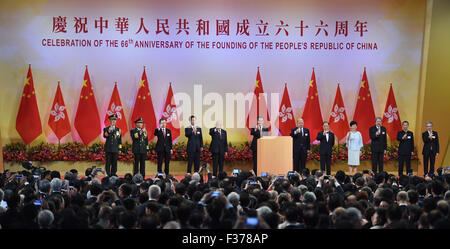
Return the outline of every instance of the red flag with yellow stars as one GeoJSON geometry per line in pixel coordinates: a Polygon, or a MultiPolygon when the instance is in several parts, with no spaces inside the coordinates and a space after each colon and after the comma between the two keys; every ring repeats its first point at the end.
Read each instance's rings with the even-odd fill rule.
{"type": "Polygon", "coordinates": [[[318,133],[318,132],[322,130],[323,121],[320,106],[315,75],[314,68],[313,69],[311,79],[309,83],[309,87],[308,94],[303,113],[302,118],[304,121],[304,127],[310,130],[311,137],[310,139],[311,143],[314,141],[318,133]]]}
{"type": "Polygon", "coordinates": [[[55,96],[54,101],[52,105],[49,117],[48,124],[58,139],[59,140],[68,134],[71,130],[69,119],[69,117],[67,113],[67,109],[65,104],[60,86],[60,82],[58,82],[57,90],[55,96]]]}
{"type": "Polygon", "coordinates": [[[363,143],[368,144],[370,141],[369,128],[374,125],[375,114],[369,87],[369,84],[365,67],[361,83],[356,106],[353,118],[353,120],[357,122],[357,129],[361,134],[363,139],[363,143]]]}
{"type": "Polygon", "coordinates": [[[153,132],[156,128],[156,118],[151,96],[148,82],[146,74],[145,67],[144,69],[136,98],[134,107],[131,118],[132,126],[133,128],[137,125],[133,122],[141,117],[142,117],[144,126],[148,132],[148,137],[150,141],[154,136],[154,132],[153,132]]]}
{"type": "Polygon", "coordinates": [[[106,112],[104,122],[105,126],[109,126],[110,124],[109,116],[116,114],[117,116],[116,126],[121,129],[121,134],[122,136],[128,131],[127,124],[124,113],[124,109],[122,105],[119,93],[117,86],[117,82],[116,81],[113,91],[108,108],[106,112]]]}
{"type": "Polygon", "coordinates": [[[35,91],[33,78],[31,70],[31,64],[29,67],[22,95],[21,96],[21,100],[16,120],[16,129],[23,140],[27,145],[37,138],[38,136],[42,134],[42,126],[39,113],[35,91]]]}
{"type": "Polygon", "coordinates": [[[250,130],[257,125],[257,116],[263,116],[264,118],[263,126],[268,127],[270,132],[271,127],[269,114],[264,93],[260,72],[258,66],[253,98],[252,102],[247,118],[246,123],[246,127],[250,130]]]}
{"type": "Polygon", "coordinates": [[[82,87],[78,106],[74,122],[74,126],[78,133],[83,143],[86,145],[93,141],[101,132],[100,118],[90,78],[88,72],[87,65],[85,71],[84,79],[82,83],[82,87]]]}

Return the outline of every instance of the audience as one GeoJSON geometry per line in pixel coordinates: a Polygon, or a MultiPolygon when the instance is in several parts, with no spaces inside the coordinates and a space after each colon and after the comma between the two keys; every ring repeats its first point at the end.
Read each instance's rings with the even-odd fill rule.
{"type": "Polygon", "coordinates": [[[87,169],[82,178],[76,170],[71,170],[63,175],[57,171],[45,171],[38,175],[34,175],[27,171],[17,172],[6,171],[0,175],[0,225],[2,229],[24,228],[29,229],[245,229],[445,229],[450,228],[450,174],[441,172],[435,176],[423,177],[404,175],[399,178],[384,172],[373,174],[372,172],[350,176],[341,171],[332,176],[326,176],[319,170],[304,170],[293,175],[256,177],[253,171],[230,175],[222,173],[216,178],[209,172],[209,165],[196,174],[186,174],[181,180],[164,174],[148,179],[139,174],[134,175],[128,174],[123,177],[100,177],[98,170],[87,169]]]}

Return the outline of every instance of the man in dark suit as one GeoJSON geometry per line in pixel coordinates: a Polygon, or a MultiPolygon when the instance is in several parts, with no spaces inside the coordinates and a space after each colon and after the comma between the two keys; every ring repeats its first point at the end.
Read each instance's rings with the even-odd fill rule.
{"type": "Polygon", "coordinates": [[[139,172],[145,179],[145,161],[148,149],[148,137],[147,130],[143,126],[143,119],[140,117],[139,119],[135,120],[136,128],[130,130],[130,135],[132,139],[132,151],[134,155],[133,176],[139,172]]]}
{"type": "Polygon", "coordinates": [[[308,154],[310,150],[310,133],[308,128],[303,127],[305,121],[300,117],[297,121],[297,127],[294,127],[291,131],[290,136],[293,137],[293,170],[301,173],[306,166],[306,162],[308,154]]]}
{"type": "Polygon", "coordinates": [[[433,123],[429,121],[426,124],[426,129],[427,129],[422,135],[423,143],[424,143],[422,152],[424,160],[424,175],[428,175],[428,172],[434,173],[434,167],[436,156],[440,155],[439,154],[439,144],[438,133],[435,131],[433,131],[433,123]],[[428,171],[428,165],[430,162],[430,171],[428,171]]]}
{"type": "Polygon", "coordinates": [[[398,142],[399,140],[398,155],[398,164],[399,162],[398,170],[398,174],[399,176],[403,175],[403,166],[405,162],[406,164],[406,171],[407,175],[411,171],[410,164],[411,157],[414,153],[414,139],[413,132],[409,131],[408,129],[409,125],[409,121],[403,121],[402,124],[402,130],[398,132],[397,137],[398,142]]]}
{"type": "Polygon", "coordinates": [[[103,128],[103,136],[106,140],[104,147],[104,151],[106,156],[106,162],[105,169],[108,176],[112,176],[116,174],[117,170],[117,166],[118,154],[119,151],[122,147],[121,132],[120,128],[115,126],[117,118],[117,114],[112,114],[114,115],[109,116],[110,126],[103,128]]]}
{"type": "Polygon", "coordinates": [[[167,176],[169,173],[169,167],[171,156],[172,153],[173,155],[172,144],[172,137],[171,130],[166,128],[166,124],[167,120],[165,118],[161,118],[159,121],[159,128],[155,129],[154,135],[157,137],[157,141],[155,150],[157,154],[157,169],[158,173],[162,172],[162,164],[164,160],[164,172],[167,176]]]}
{"type": "Polygon", "coordinates": [[[223,172],[223,168],[224,158],[227,154],[228,149],[227,140],[227,135],[226,131],[222,129],[222,120],[221,122],[220,120],[216,122],[216,127],[210,129],[209,133],[212,138],[209,150],[212,154],[213,162],[213,175],[217,177],[218,173],[219,173],[223,172]]]}
{"type": "Polygon", "coordinates": [[[380,173],[383,172],[383,162],[384,154],[386,153],[387,145],[387,141],[386,128],[382,126],[382,121],[381,117],[376,117],[375,120],[375,126],[370,127],[369,130],[369,135],[371,139],[372,162],[372,171],[377,174],[377,169],[378,167],[380,173]]]}
{"type": "Polygon", "coordinates": [[[196,118],[193,114],[189,119],[191,124],[190,126],[185,128],[185,135],[188,139],[187,145],[188,163],[187,172],[191,174],[192,164],[194,164],[194,172],[198,172],[199,171],[200,163],[200,154],[203,150],[203,144],[202,133],[201,128],[195,125],[196,118]]]}
{"type": "Polygon", "coordinates": [[[257,140],[263,136],[267,136],[268,134],[269,129],[268,128],[263,126],[264,118],[263,116],[258,116],[257,119],[257,126],[252,128],[251,130],[251,134],[253,137],[252,142],[250,148],[252,150],[253,162],[253,170],[256,175],[257,173],[257,140]]]}
{"type": "Polygon", "coordinates": [[[333,147],[335,143],[335,137],[334,133],[329,130],[329,122],[324,120],[323,125],[323,131],[320,131],[317,136],[316,140],[320,141],[320,165],[321,171],[325,172],[325,167],[326,169],[326,175],[331,175],[331,159],[332,155],[333,147]]]}

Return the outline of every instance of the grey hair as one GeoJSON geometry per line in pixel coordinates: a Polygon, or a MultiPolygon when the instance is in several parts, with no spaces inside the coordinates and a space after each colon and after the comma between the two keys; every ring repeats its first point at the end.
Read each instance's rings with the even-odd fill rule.
{"type": "Polygon", "coordinates": [[[194,172],[196,173],[193,173],[191,179],[194,180],[198,182],[200,181],[200,174],[198,172],[194,172]]]}
{"type": "Polygon", "coordinates": [[[307,186],[303,185],[299,185],[298,188],[302,193],[303,196],[308,190],[307,186]]]}
{"type": "Polygon", "coordinates": [[[180,224],[178,222],[174,221],[170,221],[168,222],[164,225],[163,229],[181,229],[180,224]]]}
{"type": "Polygon", "coordinates": [[[240,198],[239,194],[236,193],[236,192],[232,192],[228,194],[227,198],[230,203],[235,207],[238,206],[240,198]]]}
{"type": "Polygon", "coordinates": [[[264,121],[264,117],[262,115],[258,115],[260,116],[257,116],[257,120],[259,120],[261,117],[264,121]]]}
{"type": "Polygon", "coordinates": [[[444,199],[448,201],[450,200],[450,190],[448,190],[445,192],[445,196],[444,199]]]}
{"type": "Polygon", "coordinates": [[[375,123],[377,120],[381,120],[382,122],[382,118],[380,117],[376,117],[375,119],[375,123]]]}
{"type": "Polygon", "coordinates": [[[408,193],[404,191],[399,191],[401,192],[398,192],[397,196],[397,200],[406,201],[408,201],[409,197],[408,199],[408,193]]]}
{"type": "Polygon", "coordinates": [[[424,124],[427,125],[429,124],[432,125],[434,124],[430,121],[428,121],[424,124]]]}
{"type": "Polygon", "coordinates": [[[160,196],[161,192],[161,188],[157,185],[151,185],[148,190],[149,197],[155,199],[160,196]]]}
{"type": "Polygon", "coordinates": [[[345,212],[349,217],[352,223],[355,222],[361,222],[362,216],[361,211],[354,207],[350,207],[346,209],[345,212]]]}
{"type": "Polygon", "coordinates": [[[134,175],[132,179],[134,183],[139,183],[143,181],[144,177],[143,178],[142,174],[138,173],[134,175]]]}
{"type": "Polygon", "coordinates": [[[48,193],[50,190],[50,182],[46,179],[39,181],[39,186],[38,186],[40,191],[46,193],[48,193]]]}
{"type": "Polygon", "coordinates": [[[312,192],[309,191],[307,192],[303,195],[303,201],[307,203],[314,203],[316,200],[316,195],[312,192]]]}
{"type": "Polygon", "coordinates": [[[48,210],[45,209],[45,210],[40,211],[37,218],[38,218],[38,221],[39,227],[44,228],[49,228],[52,224],[54,220],[54,216],[52,212],[48,210]]]}
{"type": "Polygon", "coordinates": [[[257,215],[261,217],[262,218],[269,214],[270,213],[272,213],[272,211],[269,207],[265,206],[262,206],[256,209],[257,213],[257,215]]]}
{"type": "Polygon", "coordinates": [[[53,178],[50,183],[50,185],[52,189],[52,190],[57,192],[61,191],[62,183],[61,179],[57,178],[53,178]]]}

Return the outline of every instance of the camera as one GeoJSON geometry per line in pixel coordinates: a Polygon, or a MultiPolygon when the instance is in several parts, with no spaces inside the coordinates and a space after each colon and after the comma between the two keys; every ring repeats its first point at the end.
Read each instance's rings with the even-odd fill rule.
{"type": "Polygon", "coordinates": [[[204,162],[202,165],[202,168],[206,168],[207,166],[206,162],[205,164],[204,162]]]}
{"type": "Polygon", "coordinates": [[[242,171],[239,169],[234,169],[233,172],[233,174],[238,174],[242,171]]]}
{"type": "Polygon", "coordinates": [[[219,197],[220,196],[220,192],[218,191],[214,191],[211,195],[211,197],[219,197]]]}
{"type": "Polygon", "coordinates": [[[26,169],[26,170],[30,170],[33,175],[40,175],[46,171],[46,168],[44,167],[37,167],[33,166],[31,161],[26,161],[28,162],[22,162],[22,167],[26,169]]]}
{"type": "Polygon", "coordinates": [[[261,175],[261,177],[267,177],[268,175],[268,173],[266,172],[262,172],[261,175]]]}
{"type": "Polygon", "coordinates": [[[246,220],[246,225],[250,227],[256,227],[258,224],[258,218],[252,217],[248,217],[246,220]]]}

